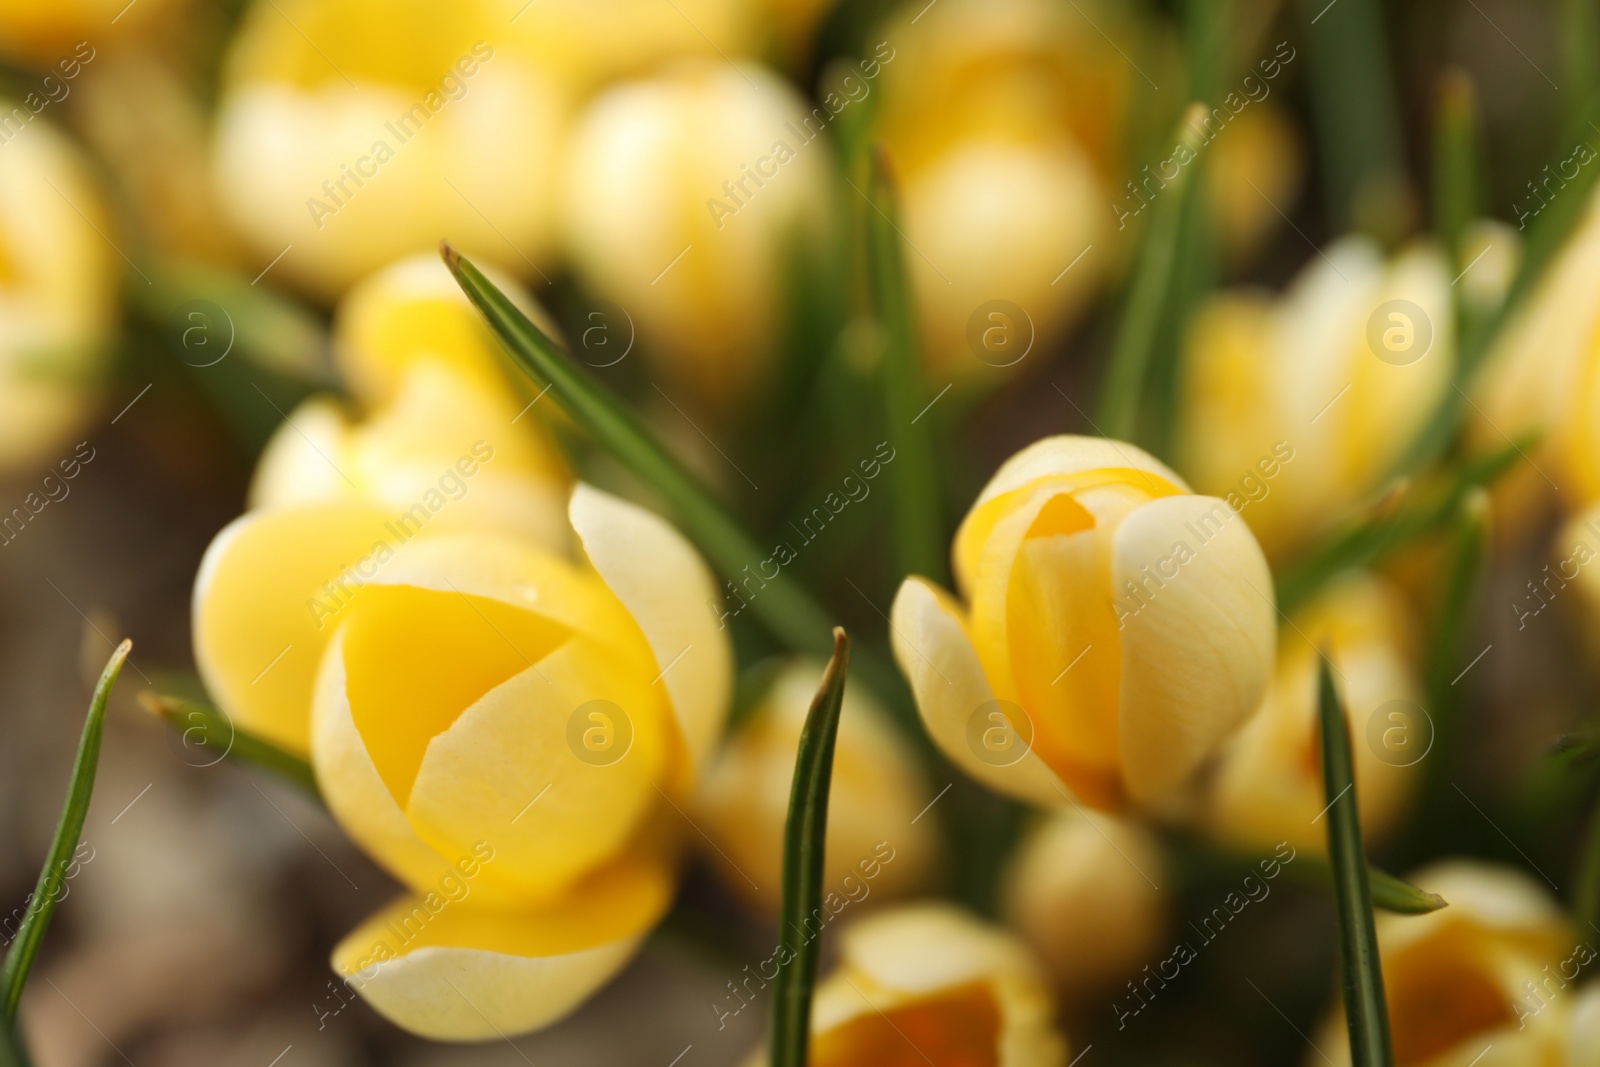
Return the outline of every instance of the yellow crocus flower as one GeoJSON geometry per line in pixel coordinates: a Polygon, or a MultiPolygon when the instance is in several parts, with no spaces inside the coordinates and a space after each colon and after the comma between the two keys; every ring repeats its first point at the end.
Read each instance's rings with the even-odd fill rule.
{"type": "Polygon", "coordinates": [[[870,49],[863,85],[880,96],[877,130],[903,191],[903,229],[928,373],[962,379],[1016,363],[1059,337],[1083,309],[1118,256],[1113,250],[1112,188],[1123,171],[1123,123],[1134,73],[1120,48],[1136,50],[1134,24],[1112,5],[1087,2],[1077,11],[1041,0],[944,0],[935,6],[905,5],[870,49]]]}
{"type": "MultiPolygon", "coordinates": [[[[857,903],[889,899],[915,890],[927,879],[937,851],[936,820],[919,818],[932,796],[908,748],[880,705],[860,685],[846,688],[835,747],[823,879],[824,889],[857,903]]],[[[765,912],[777,912],[782,884],[782,849],[796,755],[807,712],[823,674],[820,663],[797,660],[782,669],[755,708],[741,722],[704,779],[697,802],[701,824],[727,862],[708,857],[728,889],[765,912]]]]}
{"type": "Polygon", "coordinates": [[[333,952],[333,968],[382,1014],[409,1030],[437,1039],[486,1039],[539,1027],[569,1012],[623,965],[670,902],[672,821],[719,739],[730,692],[731,649],[709,613],[682,609],[714,595],[712,576],[680,534],[650,512],[582,484],[573,492],[567,518],[582,555],[573,560],[503,532],[420,532],[406,538],[370,503],[343,500],[252,511],[220,534],[206,555],[195,589],[196,654],[210,690],[238,724],[311,756],[323,797],[340,826],[410,891],[348,936],[333,952]]]}
{"type": "MultiPolygon", "coordinates": [[[[926,1064],[1001,1067],[1062,1067],[1067,1061],[1067,1044],[1053,1024],[1051,999],[1039,970],[1024,945],[1006,932],[981,921],[951,904],[930,902],[899,906],[852,924],[841,934],[839,968],[819,982],[812,1007],[811,1067],[921,1067],[926,1064]]],[[[749,1067],[766,1063],[764,1053],[751,1057],[749,1067]]]]}
{"type": "Polygon", "coordinates": [[[577,122],[565,161],[562,216],[565,247],[582,277],[598,294],[620,306],[638,330],[642,350],[672,387],[687,390],[700,404],[726,412],[767,380],[783,313],[782,283],[798,249],[819,246],[832,194],[831,150],[799,95],[775,74],[754,65],[735,66],[722,61],[690,61],[654,78],[618,85],[597,97],[577,122]]]}
{"type": "Polygon", "coordinates": [[[992,788],[1044,806],[1059,807],[1073,795],[1107,811],[1130,801],[1145,805],[1172,796],[1256,709],[1268,680],[1275,639],[1273,588],[1264,557],[1249,529],[1223,500],[1193,494],[1174,472],[1135,446],[1098,438],[1065,436],[1043,439],[1008,460],[986,486],[956,534],[952,559],[965,606],[921,578],[906,579],[893,606],[891,632],[896,659],[911,683],[922,717],[934,741],[955,763],[992,788]]]}
{"type": "Polygon", "coordinates": [[[273,0],[252,6],[228,56],[217,123],[214,171],[224,209],[265,267],[272,261],[271,272],[325,298],[336,296],[357,279],[403,255],[430,250],[445,236],[519,276],[536,277],[549,258],[553,164],[569,104],[557,78],[506,44],[512,16],[491,0],[467,0],[445,6],[417,0],[273,0]]]}
{"type": "Polygon", "coordinates": [[[1075,1001],[1138,974],[1140,967],[1156,956],[1170,919],[1168,903],[1159,886],[1164,871],[1160,842],[1140,824],[1095,812],[1064,810],[1039,819],[1024,835],[1008,865],[1003,881],[1004,912],[1009,924],[1019,931],[1047,964],[1064,999],[1075,1001]]]}
{"type": "Polygon", "coordinates": [[[1185,349],[1182,451],[1185,468],[1202,491],[1224,495],[1239,508],[1271,557],[1279,559],[1301,547],[1374,490],[1450,387],[1456,353],[1448,272],[1443,257],[1428,245],[1416,245],[1387,263],[1375,241],[1346,236],[1315,255],[1281,297],[1238,291],[1211,298],[1196,314],[1185,349]]]}
{"type": "Polygon", "coordinates": [[[1369,841],[1380,840],[1397,822],[1417,782],[1419,765],[1433,739],[1432,725],[1419,701],[1422,696],[1416,661],[1414,625],[1405,602],[1389,584],[1371,575],[1346,577],[1297,613],[1282,636],[1274,678],[1256,717],[1227,745],[1209,787],[1209,830],[1243,847],[1268,847],[1281,840],[1318,854],[1326,851],[1326,825],[1315,821],[1327,804],[1322,781],[1317,699],[1318,651],[1328,652],[1348,718],[1363,833],[1369,841]]]}
{"type": "MultiPolygon", "coordinates": [[[[1423,916],[1378,915],[1378,938],[1396,1067],[1566,1067],[1572,1012],[1578,1001],[1578,985],[1595,966],[1594,936],[1575,931],[1545,887],[1524,872],[1475,861],[1453,860],[1433,865],[1409,877],[1415,885],[1444,896],[1450,906],[1423,916]]],[[[1305,1063],[1349,1065],[1348,1033],[1341,1009],[1336,1009],[1322,1027],[1305,1063]]]]}
{"type": "MultiPolygon", "coordinates": [[[[115,230],[104,198],[80,152],[46,120],[35,117],[22,127],[0,124],[5,164],[0,170],[0,469],[26,468],[53,461],[90,416],[115,325],[118,287],[123,261],[108,237],[115,230]]],[[[14,108],[10,101],[0,101],[0,119],[9,118],[14,108]]]]}

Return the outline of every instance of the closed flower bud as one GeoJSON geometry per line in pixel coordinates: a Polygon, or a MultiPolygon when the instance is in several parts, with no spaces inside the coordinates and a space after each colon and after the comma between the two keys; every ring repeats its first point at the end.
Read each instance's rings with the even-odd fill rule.
{"type": "Polygon", "coordinates": [[[1108,245],[1115,232],[1114,185],[1124,179],[1123,130],[1132,73],[1119,48],[1137,51],[1138,25],[1115,6],[1093,2],[1077,12],[1043,0],[943,0],[927,10],[908,5],[884,30],[866,69],[878,75],[878,136],[890,156],[903,194],[903,226],[925,360],[930,374],[962,378],[1018,363],[1026,354],[1057,341],[1087,304],[1118,257],[1108,245]]]}
{"type": "MultiPolygon", "coordinates": [[[[1535,1064],[1576,1065],[1591,1060],[1564,1058],[1572,1032],[1572,1013],[1579,1000],[1579,987],[1597,959],[1590,939],[1574,931],[1544,886],[1519,870],[1457,859],[1434,865],[1409,877],[1414,884],[1443,896],[1450,906],[1420,917],[1379,913],[1377,932],[1395,1063],[1404,1067],[1453,1067],[1476,1062],[1477,1067],[1524,1067],[1535,1064]]],[[[1346,1023],[1337,1007],[1322,1027],[1305,1067],[1326,1062],[1342,1067],[1351,1063],[1346,1023]]]]}
{"type": "Polygon", "coordinates": [[[91,415],[113,330],[122,262],[105,235],[114,229],[103,197],[78,149],[46,121],[32,116],[26,108],[0,100],[0,145],[6,160],[0,171],[0,471],[30,467],[54,460],[91,415]],[[28,116],[20,128],[13,116],[28,116]]]}
{"type": "Polygon", "coordinates": [[[342,827],[411,893],[352,933],[334,950],[334,967],[383,1015],[414,1032],[438,1039],[489,1039],[542,1026],[566,1014],[623,965],[671,901],[671,843],[679,814],[720,734],[729,696],[731,649],[709,615],[681,608],[713,596],[712,577],[687,543],[666,523],[635,506],[580,484],[571,497],[568,519],[583,558],[574,561],[517,538],[494,532],[396,534],[367,506],[339,500],[247,514],[217,537],[203,563],[195,591],[196,654],[209,689],[240,726],[310,754],[323,797],[342,827]],[[353,565],[344,553],[368,553],[353,565]]]}
{"type": "MultiPolygon", "coordinates": [[[[1023,944],[999,928],[993,927],[946,903],[904,905],[856,922],[842,933],[839,969],[818,983],[812,1009],[811,1067],[898,1067],[902,1064],[992,1064],[996,1067],[1063,1067],[1067,1062],[1067,1044],[1052,1022],[1052,1003],[1039,969],[1023,944]]],[[[748,1067],[759,1067],[767,1061],[762,1053],[750,1059],[748,1067]]]]}
{"type": "Polygon", "coordinates": [[[577,123],[565,161],[563,231],[566,248],[587,284],[626,311],[639,332],[641,347],[671,384],[690,392],[698,403],[726,412],[767,380],[781,332],[785,271],[826,226],[833,192],[828,143],[821,135],[829,113],[817,120],[790,86],[763,68],[708,61],[690,63],[654,78],[617,86],[595,99],[577,123]]]}
{"type": "Polygon", "coordinates": [[[214,171],[225,211],[264,265],[280,255],[271,272],[323,298],[335,297],[360,277],[406,254],[432,250],[443,236],[520,276],[535,276],[549,256],[552,167],[568,104],[553,76],[510,49],[499,50],[508,16],[491,0],[466,0],[445,7],[417,0],[275,0],[254,5],[234,42],[226,68],[217,123],[214,171]]]}
{"type": "MultiPolygon", "coordinates": [[[[905,895],[927,880],[937,849],[936,820],[918,818],[932,796],[902,737],[891,726],[883,709],[859,685],[846,688],[834,755],[823,878],[824,891],[853,904],[905,895]]],[[[782,850],[797,749],[807,713],[822,676],[821,664],[800,660],[781,670],[766,694],[739,726],[705,777],[697,803],[701,823],[725,862],[714,855],[708,859],[729,889],[765,912],[777,912],[782,884],[782,850]]]]}
{"type": "Polygon", "coordinates": [[[1396,824],[1417,783],[1421,761],[1433,739],[1433,725],[1422,707],[1412,618],[1401,596],[1382,579],[1363,575],[1342,580],[1296,614],[1279,647],[1277,668],[1259,712],[1226,747],[1210,784],[1209,829],[1219,837],[1248,849],[1287,840],[1298,849],[1326,852],[1326,826],[1317,819],[1327,804],[1322,778],[1317,686],[1319,649],[1328,653],[1346,709],[1363,834],[1368,841],[1380,841],[1396,824]]]}
{"type": "MultiPolygon", "coordinates": [[[[353,393],[367,403],[368,418],[355,420],[333,398],[312,398],[290,415],[265,447],[252,487],[251,507],[267,508],[338,499],[364,499],[388,511],[398,524],[419,529],[494,528],[520,533],[553,550],[563,550],[570,536],[563,513],[571,482],[564,463],[521,398],[512,392],[499,366],[503,358],[492,335],[436,255],[404,260],[358,285],[341,304],[336,329],[338,364],[353,393]]],[[[514,284],[508,292],[541,320],[547,316],[514,284]]]]}
{"type": "Polygon", "coordinates": [[[1065,810],[1041,819],[1025,834],[1004,876],[1004,910],[1008,923],[1018,930],[1048,965],[1064,998],[1072,1002],[1133,975],[1156,954],[1169,919],[1169,909],[1158,887],[1163,868],[1159,842],[1138,823],[1086,811],[1065,810]]]}
{"type": "Polygon", "coordinates": [[[995,789],[1043,806],[1062,806],[1072,794],[1101,809],[1156,802],[1173,795],[1256,709],[1268,680],[1275,639],[1273,588],[1264,558],[1249,529],[1222,499],[1193,495],[1176,473],[1134,446],[1096,438],[1065,436],[1041,440],[1008,460],[985,488],[955,535],[953,564],[965,606],[920,578],[907,579],[894,603],[891,631],[896,659],[909,679],[929,735],[956,764],[995,789]]]}
{"type": "Polygon", "coordinates": [[[1447,264],[1435,250],[1421,244],[1386,263],[1374,241],[1347,236],[1313,258],[1280,298],[1239,291],[1212,298],[1198,313],[1187,341],[1182,456],[1199,490],[1225,496],[1242,514],[1275,560],[1303,546],[1371,492],[1414,439],[1450,385],[1456,357],[1447,264]]]}

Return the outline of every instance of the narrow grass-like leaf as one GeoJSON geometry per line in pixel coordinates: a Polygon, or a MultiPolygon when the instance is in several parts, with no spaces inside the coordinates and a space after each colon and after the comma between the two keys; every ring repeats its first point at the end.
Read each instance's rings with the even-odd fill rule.
{"type": "Polygon", "coordinates": [[[0,969],[0,1030],[13,1031],[18,1006],[28,975],[50,922],[73,854],[78,846],[93,790],[104,725],[105,711],[109,694],[131,649],[131,641],[125,639],[112,653],[95,688],[87,714],[68,789],[51,848],[14,939],[0,969]]]}
{"type": "Polygon", "coordinates": [[[138,700],[145,709],[180,732],[185,749],[204,756],[209,763],[228,758],[264,769],[291,782],[320,800],[320,793],[312,768],[305,760],[235,726],[229,717],[219,709],[201,702],[145,691],[139,694],[138,700]]]}
{"type": "Polygon", "coordinates": [[[1584,106],[1600,93],[1600,17],[1595,0],[1563,0],[1560,32],[1562,59],[1562,96],[1567,101],[1564,131],[1572,137],[1583,137],[1584,106]]]}
{"type": "Polygon", "coordinates": [[[1322,0],[1300,0],[1299,7],[1306,24],[1301,40],[1307,55],[1308,79],[1327,209],[1337,231],[1356,227],[1392,239],[1405,231],[1408,192],[1400,114],[1384,27],[1383,4],[1378,0],[1343,0],[1335,5],[1322,0]]]}
{"type": "Polygon", "coordinates": [[[1429,491],[1413,491],[1404,485],[1382,495],[1364,516],[1335,533],[1288,568],[1277,581],[1279,609],[1287,614],[1306,603],[1332,578],[1348,570],[1373,564],[1421,537],[1441,529],[1456,514],[1471,491],[1492,483],[1532,448],[1535,438],[1529,435],[1497,451],[1464,463],[1446,483],[1429,491]]]}
{"type": "Polygon", "coordinates": [[[1451,263],[1458,263],[1462,249],[1462,236],[1468,224],[1481,216],[1486,186],[1477,99],[1471,79],[1465,71],[1451,67],[1441,78],[1437,95],[1432,148],[1432,213],[1434,229],[1448,253],[1451,263]]]}
{"type": "Polygon", "coordinates": [[[1347,722],[1342,703],[1335,687],[1328,661],[1323,656],[1319,665],[1319,704],[1329,857],[1333,873],[1345,1005],[1353,1067],[1392,1067],[1393,1059],[1374,919],[1372,895],[1362,841],[1347,722]]]}
{"type": "MultiPolygon", "coordinates": [[[[680,525],[726,577],[736,576],[768,555],[682,466],[644,429],[614,394],[582,373],[567,354],[535,325],[466,258],[444,241],[440,253],[465,293],[483,315],[521,370],[536,381],[551,388],[552,398],[588,435],[666,498],[680,525]]],[[[793,648],[821,656],[830,652],[825,636],[832,627],[831,616],[784,572],[765,580],[760,596],[750,600],[750,609],[778,637],[793,648]]]]}
{"type": "Polygon", "coordinates": [[[805,923],[821,912],[828,805],[835,743],[850,657],[850,642],[843,629],[833,629],[834,650],[809,711],[799,742],[785,832],[780,937],[789,958],[779,955],[780,970],[774,981],[770,1067],[807,1067],[812,996],[818,962],[820,926],[808,935],[805,923]]]}
{"type": "Polygon", "coordinates": [[[919,359],[912,295],[904,261],[903,239],[898,224],[898,201],[888,163],[881,149],[871,152],[868,195],[873,209],[867,213],[865,231],[867,258],[876,315],[884,338],[885,349],[881,367],[889,437],[898,459],[889,475],[891,497],[894,503],[894,537],[900,573],[920,575],[938,581],[944,581],[944,536],[931,420],[923,421],[929,410],[919,359]]]}
{"type": "Polygon", "coordinates": [[[30,1061],[21,1044],[20,1035],[12,1033],[6,1027],[0,1027],[0,1067],[30,1067],[30,1061]]]}
{"type": "Polygon", "coordinates": [[[1160,331],[1162,313],[1173,290],[1180,241],[1187,212],[1195,210],[1194,198],[1187,196],[1204,138],[1205,107],[1199,103],[1190,105],[1174,133],[1173,159],[1178,163],[1178,174],[1160,189],[1138,251],[1137,262],[1122,311],[1100,401],[1099,430],[1111,439],[1137,441],[1149,382],[1152,358],[1160,331]]]}
{"type": "MultiPolygon", "coordinates": [[[[1422,889],[1377,867],[1368,864],[1366,870],[1374,908],[1394,913],[1412,915],[1425,914],[1448,906],[1448,902],[1440,895],[1422,889]]],[[[1330,862],[1318,856],[1302,855],[1296,859],[1291,869],[1299,875],[1299,880],[1324,886],[1331,885],[1332,869],[1330,862]]]]}

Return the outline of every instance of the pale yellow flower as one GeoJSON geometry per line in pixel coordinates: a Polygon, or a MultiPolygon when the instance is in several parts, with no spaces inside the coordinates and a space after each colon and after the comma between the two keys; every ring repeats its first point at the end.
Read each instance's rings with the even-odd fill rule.
{"type": "MultiPolygon", "coordinates": [[[[1445,897],[1450,906],[1423,916],[1378,915],[1378,938],[1396,1067],[1565,1067],[1572,1010],[1578,1000],[1577,984],[1594,968],[1597,957],[1590,938],[1574,931],[1545,886],[1519,870],[1457,859],[1440,863],[1409,876],[1414,884],[1445,897]]],[[[1343,1011],[1336,1008],[1317,1034],[1317,1049],[1306,1056],[1306,1065],[1328,1061],[1339,1067],[1351,1063],[1343,1011]]]]}
{"type": "Polygon", "coordinates": [[[1314,853],[1326,852],[1326,825],[1315,821],[1327,805],[1321,769],[1317,682],[1319,649],[1327,651],[1347,714],[1363,835],[1370,841],[1381,840],[1397,823],[1417,783],[1421,761],[1433,739],[1433,724],[1422,707],[1414,622],[1400,594],[1377,576],[1360,575],[1344,578],[1298,612],[1282,635],[1274,678],[1256,717],[1230,742],[1209,785],[1208,830],[1243,847],[1268,846],[1284,840],[1314,853]]]}
{"type": "Polygon", "coordinates": [[[214,173],[223,206],[264,267],[282,253],[271,273],[324,297],[335,297],[358,278],[405,254],[433,249],[442,237],[522,277],[536,276],[549,259],[553,165],[569,105],[556,76],[503,43],[509,18],[493,0],[467,0],[443,6],[419,0],[273,0],[252,6],[229,54],[217,124],[214,173]]]}
{"type": "Polygon", "coordinates": [[[115,231],[104,197],[79,151],[44,118],[31,118],[21,127],[2,124],[14,111],[9,101],[0,101],[0,139],[6,165],[0,168],[0,469],[27,468],[56,459],[93,412],[116,320],[117,294],[123,261],[107,237],[115,231]]]}
{"type": "MultiPolygon", "coordinates": [[[[903,738],[890,723],[883,708],[858,684],[846,688],[836,742],[829,804],[823,889],[857,903],[906,895],[926,882],[937,851],[936,820],[918,818],[933,796],[903,738]]],[[[799,660],[783,668],[756,707],[742,720],[703,781],[697,805],[701,823],[723,859],[714,854],[707,859],[729,889],[766,912],[777,912],[782,886],[782,849],[798,744],[809,706],[822,676],[821,664],[799,660]]]]}
{"type": "Polygon", "coordinates": [[[1166,899],[1158,887],[1164,871],[1159,841],[1138,823],[1087,811],[1062,810],[1036,822],[1021,840],[1004,876],[1004,911],[1010,925],[1019,930],[1048,966],[1064,998],[1070,1001],[1123,981],[1156,955],[1170,918],[1166,899]]]}
{"type": "MultiPolygon", "coordinates": [[[[914,1067],[926,1064],[990,1064],[996,1067],[1062,1067],[1067,1061],[1067,1044],[1052,1022],[1052,1002],[1037,966],[1025,947],[1012,936],[947,903],[923,903],[897,907],[854,923],[842,933],[839,969],[818,983],[813,1004],[811,1067],[914,1067]]],[[[750,1059],[751,1067],[766,1063],[763,1053],[750,1059]]]]}
{"type": "Polygon", "coordinates": [[[1044,806],[1061,806],[1071,793],[1097,807],[1112,810],[1128,800],[1149,804],[1173,795],[1257,708],[1269,676],[1275,638],[1273,587],[1264,558],[1249,529],[1222,499],[1193,495],[1176,473],[1134,446],[1097,438],[1063,436],[1043,439],[1008,460],[986,486],[958,531],[953,546],[954,570],[966,607],[922,579],[908,578],[894,601],[891,632],[896,658],[909,680],[931,737],[958,766],[993,788],[1044,806]]]}
{"type": "Polygon", "coordinates": [[[1386,263],[1377,244],[1364,237],[1347,237],[1325,247],[1278,298],[1248,291],[1226,293],[1209,300],[1197,314],[1186,345],[1182,446],[1183,464],[1200,490],[1226,496],[1242,513],[1274,560],[1295,551],[1370,494],[1412,441],[1451,384],[1455,358],[1454,317],[1445,260],[1428,245],[1417,245],[1386,263]]]}
{"type": "Polygon", "coordinates": [[[1043,0],[944,0],[925,10],[909,4],[883,30],[859,79],[869,93],[880,94],[877,136],[887,149],[903,192],[905,255],[914,288],[926,361],[931,374],[970,377],[988,366],[1009,366],[1056,339],[1077,318],[1118,256],[1110,247],[1112,187],[1123,171],[1124,123],[1133,73],[1119,47],[1138,51],[1136,25],[1113,5],[1086,2],[1078,12],[1043,0]]]}
{"type": "Polygon", "coordinates": [[[669,384],[690,391],[700,403],[726,411],[766,380],[783,328],[785,274],[803,249],[817,250],[830,217],[832,166],[827,139],[807,125],[808,111],[801,97],[775,74],[755,66],[706,61],[688,63],[652,79],[619,85],[599,96],[578,121],[565,159],[563,229],[566,247],[580,273],[597,294],[619,305],[637,328],[642,348],[669,384]]]}
{"type": "Polygon", "coordinates": [[[311,755],[324,799],[341,826],[410,891],[349,935],[333,952],[333,966],[382,1014],[411,1031],[442,1040],[494,1039],[547,1024],[566,1014],[621,968],[671,901],[671,848],[685,803],[720,734],[730,692],[731,649],[708,612],[682,610],[714,595],[712,575],[680,535],[652,513],[580,484],[568,508],[577,561],[499,532],[398,534],[370,504],[333,501],[250,512],[221,533],[206,554],[195,589],[196,659],[211,692],[239,726],[311,755]]]}

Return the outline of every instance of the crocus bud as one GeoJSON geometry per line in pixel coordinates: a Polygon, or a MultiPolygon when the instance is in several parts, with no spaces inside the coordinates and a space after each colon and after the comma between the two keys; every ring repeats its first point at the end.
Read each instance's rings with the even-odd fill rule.
{"type": "Polygon", "coordinates": [[[1034,947],[1052,973],[1063,997],[1071,1002],[1137,974],[1141,965],[1154,958],[1169,920],[1168,907],[1159,886],[1163,873],[1160,843],[1140,824],[1097,813],[1068,809],[1041,819],[1025,834],[1003,877],[1006,920],[1034,947]]]}
{"type": "Polygon", "coordinates": [[[813,245],[829,216],[832,172],[824,121],[816,118],[789,85],[761,67],[707,61],[690,63],[648,80],[619,85],[596,98],[578,121],[565,157],[562,226],[566,248],[587,284],[630,316],[640,335],[641,347],[673,389],[687,390],[698,403],[725,412],[766,380],[781,331],[785,272],[799,250],[813,245]]]}
{"type": "MultiPolygon", "coordinates": [[[[1477,1062],[1480,1067],[1584,1063],[1585,1059],[1564,1060],[1583,972],[1597,959],[1591,938],[1575,931],[1543,885],[1522,871],[1473,861],[1455,860],[1438,863],[1409,877],[1414,884],[1443,896],[1450,906],[1420,917],[1379,913],[1377,932],[1395,1063],[1430,1067],[1477,1062]]],[[[1314,1042],[1323,1055],[1309,1054],[1303,1063],[1351,1064],[1347,1029],[1341,1008],[1335,1008],[1314,1042]]]]}
{"type": "Polygon", "coordinates": [[[1273,559],[1291,552],[1325,530],[1372,491],[1409,446],[1451,384],[1456,350],[1448,271],[1442,255],[1421,244],[1386,263],[1375,241],[1347,236],[1313,257],[1280,298],[1238,291],[1213,298],[1198,311],[1187,345],[1182,437],[1184,465],[1201,491],[1223,495],[1239,509],[1273,559]]]}
{"type": "MultiPolygon", "coordinates": [[[[1053,1024],[1051,1000],[1040,971],[1024,945],[1009,934],[949,904],[931,902],[897,907],[854,923],[842,934],[839,968],[818,984],[812,1008],[811,1067],[878,1067],[899,1063],[992,1064],[996,1067],[1062,1067],[1067,1061],[1067,1044],[1053,1024]]],[[[764,1052],[750,1058],[749,1067],[766,1064],[764,1052]]]]}
{"type": "MultiPolygon", "coordinates": [[[[936,820],[919,818],[932,796],[903,738],[871,695],[857,684],[846,687],[834,754],[823,878],[823,890],[853,904],[902,896],[927,880],[937,850],[936,820]]],[[[726,862],[713,855],[707,858],[729,889],[768,913],[778,909],[782,884],[782,849],[798,746],[805,719],[824,670],[819,663],[798,660],[783,669],[755,708],[743,719],[705,778],[697,804],[702,824],[726,862]]]]}
{"type": "Polygon", "coordinates": [[[0,169],[0,470],[30,467],[56,459],[91,415],[115,320],[119,277],[124,264],[106,235],[115,231],[102,194],[79,151],[48,122],[21,105],[0,100],[0,147],[6,162],[0,169]]]}
{"type": "Polygon", "coordinates": [[[910,681],[924,722],[937,745],[965,771],[998,790],[1044,806],[1062,806],[1071,794],[1103,810],[1172,796],[1256,709],[1269,677],[1275,638],[1273,588],[1264,558],[1249,529],[1223,500],[1193,494],[1176,474],[1135,446],[1097,438],[1064,436],[1043,439],[1008,460],[986,486],[956,534],[952,559],[965,606],[922,579],[907,578],[893,606],[891,634],[897,661],[910,681]]]}
{"type": "Polygon", "coordinates": [[[1343,579],[1297,613],[1281,638],[1275,674],[1258,713],[1226,747],[1210,784],[1209,830],[1223,839],[1246,848],[1269,847],[1280,840],[1319,854],[1326,851],[1326,825],[1317,818],[1327,805],[1321,769],[1317,678],[1319,649],[1328,654],[1347,713],[1363,836],[1377,842],[1397,823],[1417,783],[1421,762],[1433,740],[1433,725],[1422,706],[1413,620],[1401,596],[1383,580],[1362,574],[1343,579]]]}
{"type": "Polygon", "coordinates": [[[443,7],[420,0],[274,0],[253,5],[228,56],[217,123],[214,171],[225,211],[270,274],[327,299],[336,296],[357,279],[406,254],[431,250],[443,236],[522,277],[535,277],[548,260],[553,163],[568,104],[553,76],[510,48],[498,49],[509,16],[490,0],[471,0],[443,7]]]}

